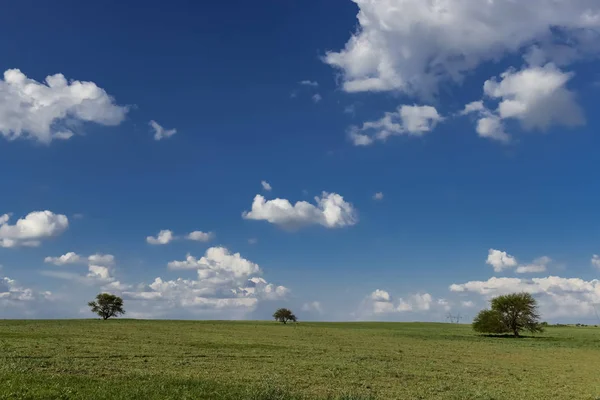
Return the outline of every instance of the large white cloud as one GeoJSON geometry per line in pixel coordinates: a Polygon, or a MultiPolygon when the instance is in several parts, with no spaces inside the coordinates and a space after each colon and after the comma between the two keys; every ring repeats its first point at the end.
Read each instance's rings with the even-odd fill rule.
{"type": "Polygon", "coordinates": [[[515,278],[501,278],[493,277],[485,281],[471,281],[460,284],[452,284],[449,289],[454,292],[468,293],[469,292],[481,295],[487,298],[515,292],[528,292],[534,294],[539,300],[543,317],[565,317],[590,316],[594,315],[594,304],[600,304],[600,281],[595,279],[588,281],[578,278],[564,278],[556,276],[548,276],[549,277],[527,279],[515,278]]]}
{"type": "Polygon", "coordinates": [[[258,265],[244,258],[238,253],[231,254],[225,247],[210,247],[206,252],[204,256],[198,259],[188,254],[185,261],[173,261],[168,263],[168,267],[175,270],[182,269],[188,269],[197,270],[198,276],[202,279],[210,279],[214,278],[218,280],[225,279],[246,279],[255,274],[259,274],[261,271],[258,265]]]}
{"type": "Polygon", "coordinates": [[[207,250],[204,257],[198,259],[188,254],[185,261],[173,261],[168,264],[169,269],[182,270],[195,270],[198,276],[197,280],[180,278],[173,280],[164,280],[158,277],[149,285],[143,287],[136,291],[126,291],[122,294],[127,298],[151,303],[144,304],[146,308],[159,313],[179,307],[193,311],[235,310],[240,315],[253,311],[261,300],[271,300],[282,299],[288,295],[289,289],[283,286],[279,286],[269,283],[260,276],[262,272],[259,265],[244,258],[238,253],[232,253],[224,247],[214,247],[207,250]]]}
{"type": "Polygon", "coordinates": [[[553,64],[549,63],[544,66],[530,66],[518,71],[511,69],[502,74],[500,81],[494,78],[484,82],[484,93],[489,100],[495,100],[499,102],[496,110],[491,110],[484,105],[482,100],[467,104],[462,114],[476,113],[479,117],[476,129],[480,136],[504,142],[510,142],[510,137],[506,132],[504,121],[512,119],[519,121],[524,130],[536,130],[545,131],[554,124],[567,127],[576,127],[585,123],[583,113],[575,100],[575,96],[566,86],[572,75],[559,69],[553,64]]]}
{"type": "Polygon", "coordinates": [[[0,216],[0,247],[9,247],[27,246],[34,247],[40,245],[41,240],[60,235],[68,228],[69,224],[68,218],[64,215],[54,213],[50,211],[37,211],[29,213],[27,216],[16,221],[14,225],[9,225],[10,215],[6,214],[0,216]]]}
{"type": "Polygon", "coordinates": [[[45,78],[45,82],[41,83],[27,77],[19,69],[9,69],[4,72],[4,80],[0,79],[0,134],[10,140],[21,138],[29,138],[45,143],[49,143],[55,139],[68,139],[74,135],[77,125],[83,122],[92,122],[104,125],[119,125],[125,118],[128,108],[116,105],[113,98],[93,82],[69,81],[61,74],[52,75],[45,78]]]}
{"type": "Polygon", "coordinates": [[[303,201],[299,201],[293,205],[286,199],[277,198],[272,200],[266,200],[262,195],[256,195],[253,202],[251,211],[247,211],[242,214],[244,219],[255,220],[263,220],[289,229],[293,229],[311,225],[321,225],[327,228],[337,228],[351,226],[357,223],[358,219],[357,213],[353,205],[345,201],[340,194],[323,192],[321,197],[315,197],[316,205],[303,201]]]}
{"type": "Polygon", "coordinates": [[[327,52],[324,61],[342,71],[344,90],[349,92],[398,90],[411,93],[429,94],[436,91],[438,84],[445,80],[460,81],[466,72],[475,68],[483,62],[500,59],[507,54],[520,52],[533,43],[538,43],[537,52],[529,55],[529,59],[552,61],[565,63],[584,52],[596,52],[598,35],[594,30],[600,28],[600,3],[596,0],[534,0],[524,1],[502,0],[487,1],[453,0],[353,0],[359,7],[358,19],[359,27],[340,52],[327,52]]]}
{"type": "Polygon", "coordinates": [[[355,126],[351,127],[349,131],[349,137],[355,146],[366,146],[371,144],[375,141],[386,141],[390,136],[403,135],[421,136],[434,129],[437,124],[443,120],[434,107],[430,106],[406,105],[401,105],[396,112],[386,112],[384,116],[380,119],[375,121],[365,122],[361,127],[355,126]]]}

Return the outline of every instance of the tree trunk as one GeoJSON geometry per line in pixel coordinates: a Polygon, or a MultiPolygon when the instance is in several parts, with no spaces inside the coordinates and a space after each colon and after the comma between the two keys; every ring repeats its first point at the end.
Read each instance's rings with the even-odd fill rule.
{"type": "Polygon", "coordinates": [[[285,319],[282,321],[284,325],[285,323],[286,325],[287,321],[285,319]]]}
{"type": "Polygon", "coordinates": [[[517,338],[519,337],[519,331],[516,329],[514,329],[514,337],[517,338]]]}

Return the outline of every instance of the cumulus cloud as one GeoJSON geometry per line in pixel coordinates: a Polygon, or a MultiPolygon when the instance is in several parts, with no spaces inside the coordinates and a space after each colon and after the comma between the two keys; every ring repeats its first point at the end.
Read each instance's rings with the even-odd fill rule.
{"type": "Polygon", "coordinates": [[[166,139],[176,134],[177,133],[177,129],[166,129],[164,128],[154,120],[150,120],[149,124],[152,129],[154,133],[154,140],[159,141],[163,139],[166,139]]]}
{"type": "Polygon", "coordinates": [[[83,259],[81,256],[74,252],[69,252],[65,254],[58,257],[46,257],[44,260],[45,263],[49,263],[60,266],[82,263],[83,259]]]}
{"type": "Polygon", "coordinates": [[[256,220],[263,220],[283,227],[289,229],[294,229],[310,225],[321,225],[327,228],[338,228],[351,226],[357,223],[358,219],[357,213],[352,204],[346,202],[340,194],[323,192],[321,197],[315,197],[316,205],[303,201],[298,201],[293,205],[286,199],[280,199],[266,200],[262,195],[256,195],[253,202],[251,211],[245,211],[242,215],[243,219],[256,220]]]}
{"type": "Polygon", "coordinates": [[[290,293],[288,288],[269,283],[261,277],[262,271],[258,265],[244,258],[238,253],[231,253],[228,249],[221,247],[214,247],[207,250],[204,256],[198,259],[188,254],[184,261],[174,261],[167,264],[170,270],[195,270],[198,276],[197,280],[179,278],[175,280],[164,280],[158,276],[150,285],[144,286],[136,291],[127,291],[123,293],[126,298],[136,300],[157,302],[149,307],[162,310],[177,307],[199,311],[234,310],[243,313],[253,311],[260,300],[274,300],[286,297],[290,293]]]}
{"type": "Polygon", "coordinates": [[[384,290],[377,289],[369,295],[362,305],[363,312],[374,314],[383,314],[396,313],[426,311],[430,310],[433,304],[443,307],[448,304],[445,300],[440,299],[436,302],[432,296],[428,293],[419,293],[411,295],[406,298],[401,298],[394,300],[390,294],[384,290]]]}
{"type": "Polygon", "coordinates": [[[518,264],[516,258],[510,255],[506,252],[494,249],[490,249],[487,258],[486,263],[492,266],[495,272],[502,272],[503,270],[516,267],[518,264]]]}
{"type": "Polygon", "coordinates": [[[318,103],[322,100],[322,96],[318,93],[317,93],[312,96],[312,99],[314,103],[318,103]]]}
{"type": "Polygon", "coordinates": [[[262,182],[261,180],[261,185],[263,189],[263,190],[267,191],[271,191],[272,189],[272,187],[268,182],[263,180],[262,182]]]}
{"type": "Polygon", "coordinates": [[[7,140],[14,140],[20,138],[32,139],[47,144],[54,140],[65,140],[74,136],[77,125],[86,122],[92,122],[104,125],[119,125],[125,118],[129,108],[116,105],[113,98],[93,82],[69,81],[61,74],[47,76],[43,84],[27,77],[19,69],[9,69],[4,72],[4,80],[0,79],[0,132],[7,140]]]}
{"type": "Polygon", "coordinates": [[[27,246],[32,247],[39,246],[42,240],[60,235],[68,228],[69,223],[68,219],[65,215],[55,214],[50,211],[38,211],[29,213],[27,216],[16,221],[14,225],[9,225],[10,214],[5,214],[0,216],[0,247],[11,248],[9,247],[27,246]]]}
{"type": "Polygon", "coordinates": [[[23,287],[16,282],[16,281],[5,276],[6,277],[0,277],[0,306],[5,307],[18,305],[20,303],[29,303],[38,300],[46,300],[51,299],[52,293],[47,291],[43,292],[36,292],[32,289],[23,287]]]}
{"type": "Polygon", "coordinates": [[[521,1],[503,0],[478,2],[476,6],[469,0],[447,0],[443,2],[416,0],[353,0],[359,7],[357,31],[352,35],[342,50],[328,52],[324,58],[325,62],[341,71],[344,91],[350,92],[394,90],[425,95],[435,93],[440,82],[449,81],[460,82],[466,73],[484,62],[500,59],[508,54],[522,52],[535,42],[543,54],[536,54],[534,58],[539,61],[571,62],[579,53],[596,53],[598,49],[596,32],[600,25],[600,4],[594,0],[541,0],[521,1]]]}
{"type": "Polygon", "coordinates": [[[564,278],[556,276],[547,276],[549,277],[526,279],[505,277],[501,278],[493,277],[485,281],[471,281],[461,284],[452,284],[449,289],[454,292],[478,294],[487,298],[515,292],[526,292],[531,293],[538,298],[542,312],[544,317],[568,317],[593,315],[594,311],[593,305],[600,302],[600,281],[595,279],[588,281],[578,278],[564,278]]]}
{"type": "Polygon", "coordinates": [[[215,235],[214,234],[213,232],[192,231],[185,237],[189,240],[201,242],[207,242],[213,239],[215,235]]]}
{"type": "Polygon", "coordinates": [[[547,256],[543,256],[534,260],[531,264],[527,264],[518,266],[515,272],[520,274],[527,273],[539,273],[547,271],[547,265],[553,261],[547,256]]]}
{"type": "Polygon", "coordinates": [[[532,273],[538,273],[545,272],[548,266],[552,261],[551,257],[544,256],[537,258],[528,264],[520,264],[516,258],[504,251],[493,249],[489,249],[488,256],[486,262],[487,264],[492,266],[495,272],[499,273],[508,270],[515,268],[515,272],[519,274],[532,273]]]}
{"type": "Polygon", "coordinates": [[[251,275],[261,273],[260,269],[258,265],[244,258],[238,253],[231,254],[225,247],[210,247],[206,252],[204,256],[199,259],[188,254],[184,261],[173,261],[168,263],[168,268],[175,270],[188,269],[197,270],[199,277],[203,279],[233,279],[245,278],[251,275]]]}
{"type": "Polygon", "coordinates": [[[530,66],[518,71],[511,69],[502,74],[500,81],[494,78],[486,81],[484,85],[484,94],[491,100],[499,101],[497,108],[493,111],[484,106],[482,101],[474,102],[466,105],[463,114],[476,113],[479,117],[476,130],[480,136],[489,138],[504,142],[510,142],[510,137],[505,131],[504,121],[511,119],[519,121],[522,127],[527,131],[536,130],[545,131],[552,125],[571,127],[582,126],[585,122],[582,110],[577,103],[574,95],[566,86],[573,74],[562,71],[550,63],[544,66],[530,66]]]}
{"type": "Polygon", "coordinates": [[[376,140],[381,141],[385,141],[391,136],[404,135],[417,136],[421,136],[433,130],[437,124],[443,120],[434,107],[430,106],[406,105],[402,105],[394,112],[386,112],[384,116],[380,120],[366,122],[360,126],[355,126],[351,127],[348,134],[350,139],[355,146],[367,146],[373,144],[376,140]]]}
{"type": "Polygon", "coordinates": [[[161,230],[156,237],[150,236],[146,237],[146,242],[153,245],[164,245],[168,244],[175,239],[172,231],[170,230],[161,230]]]}
{"type": "Polygon", "coordinates": [[[115,261],[115,257],[113,255],[109,254],[102,254],[99,253],[91,255],[88,257],[88,261],[91,265],[92,264],[104,266],[110,266],[114,265],[115,261]]]}

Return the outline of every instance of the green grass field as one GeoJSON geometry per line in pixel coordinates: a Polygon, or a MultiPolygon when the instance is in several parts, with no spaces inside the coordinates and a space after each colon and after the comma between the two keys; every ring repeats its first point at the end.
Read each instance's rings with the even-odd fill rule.
{"type": "Polygon", "coordinates": [[[468,325],[409,323],[301,323],[297,325],[279,325],[273,322],[226,322],[101,320],[71,320],[67,321],[0,321],[0,399],[327,399],[600,399],[600,328],[550,328],[541,336],[520,339],[483,337],[474,334],[468,325]]]}

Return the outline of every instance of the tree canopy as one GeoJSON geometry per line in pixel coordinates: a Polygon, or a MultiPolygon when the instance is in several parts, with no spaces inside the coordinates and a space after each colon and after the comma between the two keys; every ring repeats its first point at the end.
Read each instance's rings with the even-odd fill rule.
{"type": "Polygon", "coordinates": [[[289,321],[297,322],[297,317],[293,314],[291,310],[284,308],[279,308],[273,315],[274,319],[279,322],[281,322],[285,324],[289,321]]]}
{"type": "Polygon", "coordinates": [[[537,302],[530,293],[515,293],[496,297],[491,300],[491,309],[487,309],[480,311],[473,321],[473,328],[476,332],[498,334],[511,333],[516,337],[520,336],[520,332],[526,330],[532,333],[543,332],[539,316],[537,302]]]}
{"type": "Polygon", "coordinates": [[[91,307],[91,311],[97,314],[105,320],[106,320],[112,317],[117,317],[120,315],[125,314],[125,310],[123,308],[123,299],[117,296],[107,293],[101,293],[96,296],[96,301],[90,301],[87,305],[91,307]]]}

